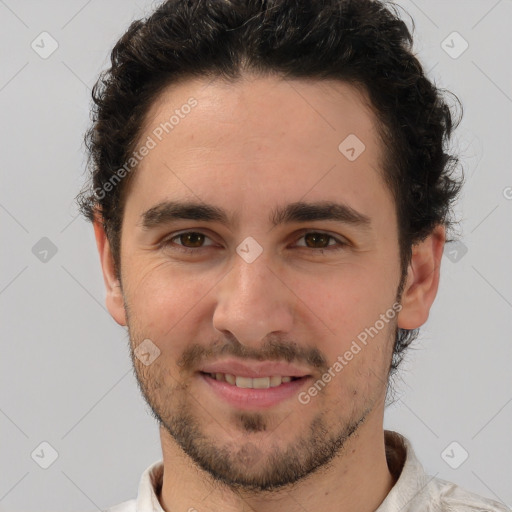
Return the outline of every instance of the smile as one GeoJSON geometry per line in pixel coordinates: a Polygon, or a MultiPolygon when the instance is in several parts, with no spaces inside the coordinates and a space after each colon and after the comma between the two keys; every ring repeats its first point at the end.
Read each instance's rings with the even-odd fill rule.
{"type": "Polygon", "coordinates": [[[233,374],[215,373],[203,373],[216,381],[226,382],[234,386],[241,388],[262,389],[266,389],[272,387],[277,387],[283,384],[299,379],[299,377],[287,376],[272,376],[253,378],[231,375],[233,374]]]}

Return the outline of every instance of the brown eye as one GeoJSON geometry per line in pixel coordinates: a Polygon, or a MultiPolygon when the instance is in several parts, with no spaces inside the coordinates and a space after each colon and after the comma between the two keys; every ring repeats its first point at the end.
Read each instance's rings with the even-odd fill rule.
{"type": "Polygon", "coordinates": [[[213,241],[206,234],[199,232],[181,232],[165,239],[160,244],[161,248],[163,248],[167,251],[177,251],[189,254],[198,254],[202,251],[214,246],[213,241]]]}
{"type": "Polygon", "coordinates": [[[308,233],[304,235],[304,238],[308,247],[319,249],[317,248],[324,248],[329,246],[329,240],[334,238],[329,235],[322,233],[308,233]]]}
{"type": "Polygon", "coordinates": [[[330,253],[347,248],[350,244],[342,238],[335,237],[327,233],[312,231],[304,231],[299,240],[305,242],[301,243],[296,243],[296,246],[300,247],[303,249],[311,249],[310,254],[321,254],[330,253]]]}
{"type": "Polygon", "coordinates": [[[188,247],[195,247],[193,248],[201,247],[205,237],[203,233],[190,232],[186,232],[188,233],[183,233],[174,238],[179,238],[182,244],[188,247]]]}

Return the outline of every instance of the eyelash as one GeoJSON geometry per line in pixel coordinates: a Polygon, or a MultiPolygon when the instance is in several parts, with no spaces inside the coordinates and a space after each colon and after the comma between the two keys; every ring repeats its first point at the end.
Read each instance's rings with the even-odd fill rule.
{"type": "MultiPolygon", "coordinates": [[[[209,239],[210,237],[203,233],[198,231],[184,231],[167,238],[158,244],[163,248],[174,246],[171,248],[187,254],[196,254],[210,246],[194,248],[191,248],[172,242],[175,239],[188,234],[197,234],[202,235],[209,239]]],[[[313,230],[302,231],[298,240],[309,234],[323,235],[328,237],[329,241],[333,240],[337,243],[323,248],[309,248],[306,246],[299,246],[304,249],[309,249],[314,253],[324,254],[325,251],[338,251],[348,246],[349,244],[327,233],[313,230]]]]}

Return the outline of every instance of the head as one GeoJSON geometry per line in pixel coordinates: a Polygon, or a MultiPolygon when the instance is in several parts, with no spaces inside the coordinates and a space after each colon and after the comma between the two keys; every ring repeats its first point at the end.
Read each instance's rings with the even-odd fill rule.
{"type": "Polygon", "coordinates": [[[94,223],[107,287],[107,304],[116,322],[129,327],[132,355],[147,338],[160,354],[149,366],[133,358],[140,388],[164,430],[203,468],[228,484],[265,489],[296,481],[333,459],[353,433],[383,407],[388,379],[426,319],[437,290],[440,260],[453,204],[461,184],[453,174],[457,159],[445,150],[455,123],[440,91],[429,81],[411,49],[412,36],[391,5],[369,0],[334,0],[323,2],[253,1],[193,2],[174,0],[163,3],[148,19],[134,22],[114,47],[111,66],[93,88],[93,123],[87,135],[91,180],[78,199],[83,212],[94,223]],[[228,356],[241,360],[289,361],[303,367],[313,383],[331,374],[328,387],[307,393],[274,409],[237,411],[211,400],[200,367],[228,356]],[[283,420],[292,418],[293,429],[283,427],[283,420]]]}

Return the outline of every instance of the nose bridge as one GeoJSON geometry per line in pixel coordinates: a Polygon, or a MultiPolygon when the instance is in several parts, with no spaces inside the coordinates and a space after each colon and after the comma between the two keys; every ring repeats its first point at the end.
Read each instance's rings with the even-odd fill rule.
{"type": "Polygon", "coordinates": [[[237,254],[230,272],[219,284],[216,307],[213,320],[215,328],[219,331],[228,331],[235,336],[240,343],[246,345],[259,344],[264,337],[273,332],[285,332],[291,329],[293,317],[293,295],[278,277],[267,255],[264,252],[252,262],[247,261],[237,254]]]}

